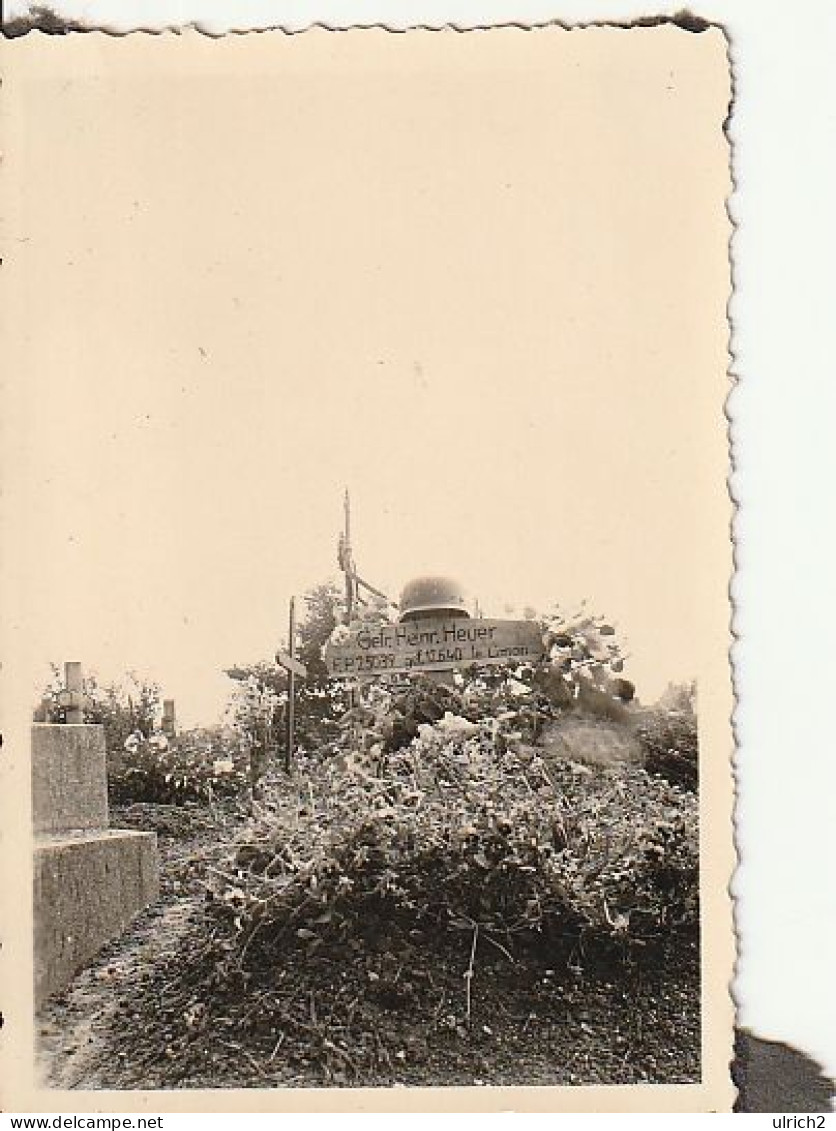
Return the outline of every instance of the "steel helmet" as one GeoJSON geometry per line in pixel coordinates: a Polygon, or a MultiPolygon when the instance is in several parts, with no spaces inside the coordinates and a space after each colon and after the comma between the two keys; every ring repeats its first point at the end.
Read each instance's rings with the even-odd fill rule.
{"type": "Polygon", "coordinates": [[[400,621],[407,621],[431,616],[448,617],[469,617],[465,593],[462,586],[454,579],[446,576],[422,576],[412,580],[405,585],[400,598],[400,621]]]}

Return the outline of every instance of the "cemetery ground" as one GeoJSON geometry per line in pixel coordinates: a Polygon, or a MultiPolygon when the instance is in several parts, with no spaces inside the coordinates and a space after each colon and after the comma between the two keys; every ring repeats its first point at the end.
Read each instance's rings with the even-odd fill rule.
{"type": "Polygon", "coordinates": [[[532,746],[496,744],[498,730],[467,722],[458,701],[407,742],[391,738],[385,759],[376,743],[359,756],[331,751],[327,762],[303,757],[290,777],[271,769],[254,813],[244,794],[182,804],[147,802],[114,806],[114,824],[158,832],[162,898],[39,1013],[39,1058],[46,1083],[65,1089],[690,1083],[700,1076],[700,986],[696,907],[695,802],[687,761],[666,730],[655,767],[636,741],[636,721],[569,717],[532,746]]]}

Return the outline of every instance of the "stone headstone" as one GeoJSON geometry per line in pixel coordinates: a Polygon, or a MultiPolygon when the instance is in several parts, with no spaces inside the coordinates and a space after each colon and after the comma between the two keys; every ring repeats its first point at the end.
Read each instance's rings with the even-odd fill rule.
{"type": "Polygon", "coordinates": [[[159,895],[156,834],[108,828],[106,749],[103,727],[89,724],[34,724],[32,728],[32,801],[35,838],[33,870],[34,968],[36,1003],[65,988],[75,974],[90,962],[104,944],[120,934],[135,915],[159,895]]]}

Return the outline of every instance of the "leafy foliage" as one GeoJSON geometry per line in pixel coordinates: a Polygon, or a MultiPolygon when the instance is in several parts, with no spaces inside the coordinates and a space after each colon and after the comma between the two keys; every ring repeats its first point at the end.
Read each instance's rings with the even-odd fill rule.
{"type": "Polygon", "coordinates": [[[237,731],[243,745],[248,752],[251,782],[255,787],[265,771],[271,754],[282,740],[282,721],[287,702],[286,674],[274,664],[258,663],[229,669],[225,673],[235,680],[236,685],[227,710],[227,716],[232,727],[237,731]]]}
{"type": "Polygon", "coordinates": [[[637,729],[638,736],[645,751],[645,768],[647,772],[684,789],[696,792],[698,785],[698,762],[699,758],[697,720],[692,707],[684,709],[655,709],[646,713],[637,729]]]}
{"type": "Polygon", "coordinates": [[[623,714],[618,708],[619,702],[632,700],[634,686],[622,678],[625,657],[614,627],[600,616],[589,613],[582,604],[577,610],[569,612],[557,606],[549,613],[538,617],[544,633],[544,642],[548,650],[548,662],[537,674],[537,682],[554,704],[565,708],[575,705],[585,708],[588,712],[618,718],[623,714]]]}
{"type": "MultiPolygon", "coordinates": [[[[613,626],[581,609],[570,615],[556,609],[539,619],[548,656],[541,666],[472,667],[456,673],[448,687],[420,675],[382,677],[366,688],[362,700],[341,716],[344,688],[334,683],[306,688],[309,696],[322,695],[320,710],[307,714],[316,755],[305,759],[300,768],[308,782],[291,821],[266,817],[218,876],[213,907],[253,962],[289,945],[311,947],[354,940],[373,923],[395,922],[440,936],[461,930],[486,931],[510,946],[516,936],[605,938],[627,947],[697,925],[697,808],[693,796],[637,766],[615,765],[595,769],[562,759],[546,759],[537,744],[543,725],[568,711],[629,713],[622,683],[624,656],[613,626]]],[[[318,588],[304,645],[309,652],[345,631],[339,616],[340,594],[333,588],[318,588]]],[[[391,614],[382,604],[361,609],[363,619],[377,621],[391,614]]]]}
{"type": "MultiPolygon", "coordinates": [[[[296,688],[296,731],[301,749],[312,749],[335,736],[337,719],[344,713],[347,703],[343,684],[330,682],[322,654],[323,647],[344,616],[344,599],[339,589],[331,582],[324,582],[312,588],[304,596],[305,613],[298,626],[298,657],[307,669],[307,677],[296,688]]],[[[228,707],[228,718],[255,756],[257,777],[266,772],[272,756],[284,750],[288,684],[286,672],[274,662],[258,661],[229,667],[225,673],[236,682],[228,707]]]]}
{"type": "Polygon", "coordinates": [[[299,647],[298,654],[300,659],[306,666],[308,673],[305,682],[306,687],[324,688],[328,679],[328,673],[322,654],[323,647],[339,624],[343,623],[346,597],[332,581],[326,581],[310,589],[303,597],[305,609],[298,628],[299,647]]]}
{"type": "MultiPolygon", "coordinates": [[[[83,718],[84,723],[103,725],[107,750],[121,750],[131,734],[138,733],[147,739],[155,732],[160,711],[161,690],[158,684],[130,671],[123,680],[102,684],[94,673],[84,675],[82,685],[84,699],[83,718]]],[[[63,688],[63,679],[59,665],[51,664],[52,678],[42,694],[42,707],[46,712],[45,722],[62,723],[66,722],[66,711],[60,702],[60,694],[63,688]]]]}
{"type": "Polygon", "coordinates": [[[111,800],[122,804],[158,802],[179,805],[187,801],[208,801],[240,792],[248,780],[248,762],[237,742],[220,733],[207,730],[196,730],[182,733],[170,740],[157,735],[147,739],[137,734],[128,738],[123,751],[108,751],[108,783],[111,800]]]}
{"type": "Polygon", "coordinates": [[[510,943],[516,935],[570,933],[635,943],[697,924],[697,808],[693,798],[632,766],[595,772],[573,763],[547,765],[533,747],[498,747],[493,719],[477,723],[448,713],[434,724],[422,724],[417,740],[387,755],[378,742],[367,752],[335,760],[309,778],[307,792],[291,828],[275,829],[267,820],[224,870],[238,879],[218,882],[215,912],[233,927],[251,959],[289,945],[317,946],[329,939],[349,940],[379,924],[400,920],[406,927],[440,933],[480,929],[510,943]]]}

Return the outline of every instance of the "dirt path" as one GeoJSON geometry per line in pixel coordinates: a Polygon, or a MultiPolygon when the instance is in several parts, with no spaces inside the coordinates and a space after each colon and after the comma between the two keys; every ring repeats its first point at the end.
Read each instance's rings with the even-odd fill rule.
{"type": "Polygon", "coordinates": [[[161,901],[138,917],[129,932],[103,950],[94,964],[79,975],[66,993],[48,1004],[41,1013],[38,1027],[41,1071],[47,1085],[63,1089],[119,1087],[119,1065],[114,1063],[109,1038],[113,1030],[119,1027],[121,1014],[138,971],[151,965],[168,953],[177,952],[179,943],[199,903],[195,896],[177,900],[161,901]]]}
{"type": "Polygon", "coordinates": [[[156,964],[183,953],[183,941],[200,910],[204,897],[203,872],[247,823],[246,807],[231,802],[209,809],[204,806],[183,807],[147,804],[113,808],[112,826],[157,832],[160,857],[161,898],[137,917],[125,933],[104,947],[94,962],[75,978],[66,992],[44,1004],[37,1018],[38,1064],[46,1085],[63,1089],[119,1087],[123,1072],[118,1062],[120,1054],[113,1051],[113,1036],[119,1031],[140,977],[156,964]]]}

